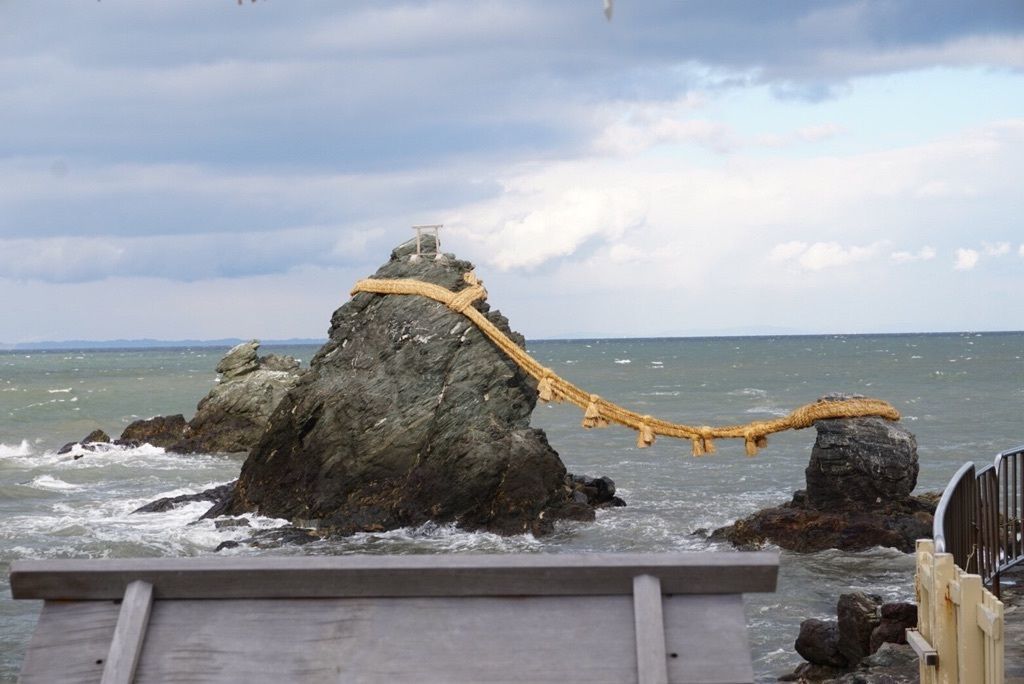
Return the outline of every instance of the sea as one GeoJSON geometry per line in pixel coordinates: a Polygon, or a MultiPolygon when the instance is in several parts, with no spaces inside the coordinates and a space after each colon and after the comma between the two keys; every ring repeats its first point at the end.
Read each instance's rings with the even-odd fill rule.
{"type": "MultiPolygon", "coordinates": [[[[218,454],[177,455],[149,446],[57,454],[60,447],[100,427],[114,437],[133,419],[180,413],[191,418],[196,404],[216,382],[215,366],[227,348],[191,348],[0,352],[0,682],[14,682],[41,606],[37,601],[11,600],[8,572],[13,560],[43,558],[102,558],[237,555],[663,552],[729,550],[706,540],[707,532],[768,506],[782,503],[804,486],[804,472],[815,437],[813,429],[776,434],[756,457],[746,457],[741,441],[719,441],[717,453],[699,458],[691,456],[689,443],[660,438],[651,449],[636,449],[634,432],[620,428],[583,430],[579,410],[566,405],[538,405],[532,417],[572,473],[611,477],[628,506],[598,511],[596,522],[560,524],[552,535],[505,537],[435,525],[266,549],[241,546],[216,552],[221,542],[246,540],[252,528],[217,529],[212,521],[196,521],[207,506],[195,503],[163,514],[131,514],[138,507],[157,498],[200,491],[236,479],[244,457],[218,454]]],[[[888,400],[903,413],[902,424],[917,436],[920,465],[918,492],[941,490],[963,462],[989,463],[997,452],[1024,444],[1024,332],[857,335],[533,341],[527,347],[540,362],[587,390],[643,413],[692,424],[727,424],[774,418],[830,392],[858,393],[888,400]]],[[[834,617],[838,595],[855,589],[878,594],[889,600],[913,600],[913,556],[886,547],[860,552],[782,553],[778,588],[774,593],[747,595],[745,602],[752,656],[758,681],[773,681],[802,662],[793,646],[802,619],[834,617]]],[[[260,349],[310,360],[315,345],[260,349]]],[[[284,527],[284,520],[249,515],[253,529],[284,527]]]]}

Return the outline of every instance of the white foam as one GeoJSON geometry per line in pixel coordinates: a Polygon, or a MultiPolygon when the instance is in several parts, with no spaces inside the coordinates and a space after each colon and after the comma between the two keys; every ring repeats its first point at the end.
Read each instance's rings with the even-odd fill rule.
{"type": "Polygon", "coordinates": [[[51,394],[64,393],[68,393],[72,392],[73,388],[69,387],[67,388],[56,388],[47,390],[47,392],[51,394]]]}
{"type": "Polygon", "coordinates": [[[614,359],[615,364],[629,364],[631,363],[631,359],[614,359]]]}
{"type": "Polygon", "coordinates": [[[25,457],[32,455],[32,450],[28,440],[23,439],[19,446],[11,446],[6,444],[0,443],[0,459],[25,457]]]}
{"type": "Polygon", "coordinates": [[[39,489],[53,491],[72,491],[81,489],[81,485],[75,485],[49,475],[41,475],[34,478],[27,486],[39,489]]]}

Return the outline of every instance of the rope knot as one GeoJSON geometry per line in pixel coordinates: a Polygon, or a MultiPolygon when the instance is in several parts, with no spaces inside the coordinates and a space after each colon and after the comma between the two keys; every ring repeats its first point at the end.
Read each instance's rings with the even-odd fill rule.
{"type": "Polygon", "coordinates": [[[641,420],[641,424],[638,430],[637,447],[640,448],[646,448],[652,445],[655,440],[655,434],[649,423],[653,419],[648,415],[644,415],[641,420]]]}
{"type": "Polygon", "coordinates": [[[538,398],[544,402],[550,402],[554,400],[555,396],[552,378],[552,374],[550,370],[545,368],[542,376],[538,383],[538,398]]]}
{"type": "Polygon", "coordinates": [[[598,405],[600,398],[597,394],[590,394],[589,401],[582,423],[583,428],[600,428],[607,427],[609,423],[601,414],[598,405]]]}
{"type": "Polygon", "coordinates": [[[709,426],[703,426],[697,429],[697,434],[691,437],[693,455],[698,457],[703,455],[716,453],[716,448],[713,439],[713,428],[709,426]]]}

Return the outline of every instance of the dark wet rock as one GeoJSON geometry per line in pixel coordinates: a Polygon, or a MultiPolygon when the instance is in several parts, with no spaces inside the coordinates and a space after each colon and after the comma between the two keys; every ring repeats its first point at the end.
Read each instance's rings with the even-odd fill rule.
{"type": "Polygon", "coordinates": [[[189,494],[172,497],[165,497],[149,503],[137,509],[132,513],[149,513],[164,512],[192,502],[210,502],[219,503],[228,498],[233,490],[233,482],[193,494],[189,494]]]}
{"type": "Polygon", "coordinates": [[[806,472],[807,488],[796,492],[790,502],[765,509],[714,532],[712,538],[746,548],[757,548],[768,541],[788,550],[811,552],[832,548],[844,550],[863,550],[877,546],[893,547],[905,552],[914,551],[916,539],[930,537],[935,504],[931,497],[916,497],[908,495],[915,485],[918,471],[916,438],[896,423],[879,418],[824,419],[816,423],[817,437],[806,472]]]}
{"type": "Polygon", "coordinates": [[[891,683],[917,682],[917,658],[906,644],[902,631],[916,624],[916,606],[908,603],[881,603],[881,597],[860,592],[842,594],[837,603],[837,621],[826,621],[811,619],[803,621],[796,644],[796,651],[808,661],[797,668],[793,673],[780,677],[780,681],[886,684],[891,683]],[[896,635],[896,625],[900,625],[901,633],[896,635]]]}
{"type": "Polygon", "coordinates": [[[813,618],[802,621],[799,634],[795,644],[796,651],[807,661],[812,664],[826,666],[832,668],[845,668],[849,662],[839,649],[839,627],[836,621],[825,621],[813,618]]]}
{"type": "Polygon", "coordinates": [[[871,652],[870,644],[872,633],[879,624],[879,608],[883,601],[880,596],[866,594],[862,592],[853,592],[840,595],[837,604],[837,619],[839,631],[838,649],[850,664],[857,663],[871,652]]]}
{"type": "Polygon", "coordinates": [[[187,424],[182,414],[168,416],[158,416],[153,418],[135,421],[128,425],[115,443],[119,445],[134,447],[146,443],[159,447],[168,449],[183,438],[187,424]]]}
{"type": "Polygon", "coordinates": [[[240,542],[232,540],[227,540],[220,543],[214,550],[216,552],[227,549],[231,549],[239,547],[241,545],[240,542]]]}
{"type": "Polygon", "coordinates": [[[615,482],[605,475],[597,478],[586,476],[567,474],[566,483],[573,491],[572,495],[574,500],[596,508],[611,507],[621,507],[626,505],[625,501],[616,495],[615,482]]]}
{"type": "Polygon", "coordinates": [[[883,604],[880,609],[880,621],[871,634],[869,651],[873,653],[879,649],[883,643],[906,644],[906,629],[917,627],[917,607],[914,603],[898,602],[883,604]]]}
{"type": "Polygon", "coordinates": [[[286,393],[296,385],[301,375],[298,361],[290,357],[271,355],[260,358],[257,353],[260,343],[254,340],[233,347],[218,364],[217,370],[221,375],[221,381],[198,404],[196,414],[179,440],[170,447],[172,451],[183,453],[227,453],[248,451],[267,427],[270,416],[286,393]]]}
{"type": "MultiPolygon", "coordinates": [[[[291,520],[316,519],[325,533],[346,534],[419,525],[431,521],[504,534],[549,532],[557,519],[594,519],[593,505],[574,500],[564,466],[541,430],[529,428],[529,419],[537,398],[535,383],[465,318],[439,303],[419,296],[385,296],[360,292],[333,314],[328,341],[311,361],[311,367],[278,405],[267,428],[244,464],[229,513],[254,511],[291,520]]],[[[473,266],[448,254],[436,259],[410,259],[415,244],[405,243],[376,274],[375,278],[415,278],[455,290],[467,287],[463,277],[473,266]]],[[[482,301],[473,305],[522,347],[523,337],[511,331],[507,320],[482,301]]]]}
{"type": "Polygon", "coordinates": [[[833,679],[823,680],[829,684],[917,684],[919,680],[919,660],[910,646],[891,643],[884,643],[877,652],[861,660],[856,670],[833,679]]]}
{"type": "Polygon", "coordinates": [[[809,506],[828,511],[873,507],[889,502],[905,500],[915,487],[919,471],[916,438],[898,423],[875,417],[866,418],[821,420],[816,423],[817,436],[806,472],[806,495],[809,506]]]}
{"type": "MultiPolygon", "coordinates": [[[[76,446],[80,446],[86,450],[95,450],[95,445],[102,444],[109,444],[111,441],[110,437],[101,429],[95,429],[78,442],[71,442],[64,445],[57,451],[58,455],[66,454],[72,451],[76,446]]],[[[75,459],[82,458],[79,454],[75,459]]]]}

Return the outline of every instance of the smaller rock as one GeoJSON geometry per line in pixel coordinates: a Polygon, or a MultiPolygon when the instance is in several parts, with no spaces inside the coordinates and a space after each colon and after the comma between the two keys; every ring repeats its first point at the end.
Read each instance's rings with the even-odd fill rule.
{"type": "Polygon", "coordinates": [[[260,343],[256,339],[234,346],[221,360],[216,367],[216,372],[220,374],[226,379],[238,377],[259,369],[260,365],[257,353],[260,343]]]}
{"type": "Polygon", "coordinates": [[[135,421],[128,425],[115,443],[119,445],[134,447],[146,443],[166,449],[171,447],[182,439],[188,426],[182,414],[176,414],[169,416],[159,416],[149,419],[135,421]]]}
{"type": "Polygon", "coordinates": [[[214,550],[216,552],[226,549],[238,548],[241,544],[237,541],[229,540],[220,543],[214,550]]]}
{"type": "Polygon", "coordinates": [[[234,528],[243,527],[250,527],[251,525],[249,519],[243,518],[224,518],[213,521],[216,529],[234,528]]]}
{"type": "Polygon", "coordinates": [[[878,609],[882,602],[882,597],[875,595],[868,595],[862,592],[840,594],[837,604],[837,613],[839,633],[838,648],[850,666],[854,665],[870,653],[870,645],[872,632],[879,624],[878,609]]]}
{"type": "Polygon", "coordinates": [[[839,627],[836,621],[825,621],[814,618],[802,621],[799,634],[795,644],[795,649],[804,659],[813,664],[837,668],[845,668],[849,663],[839,649],[839,627]]]}
{"type": "MultiPolygon", "coordinates": [[[[111,440],[109,436],[101,429],[96,429],[91,432],[84,438],[78,442],[71,442],[64,445],[57,451],[58,455],[62,455],[71,452],[75,446],[79,445],[89,450],[95,450],[94,447],[90,449],[88,445],[103,444],[109,444],[111,440]]],[[[79,454],[75,459],[82,458],[79,454]]]]}
{"type": "Polygon", "coordinates": [[[917,656],[910,646],[886,643],[874,654],[863,659],[856,670],[835,679],[829,680],[829,684],[917,684],[919,680],[919,664],[917,656]]]}
{"type": "Polygon", "coordinates": [[[229,498],[233,492],[235,482],[231,482],[199,493],[182,495],[174,497],[165,497],[149,503],[136,509],[131,513],[146,513],[165,512],[185,504],[200,501],[211,501],[218,504],[229,498]]]}
{"type": "Polygon", "coordinates": [[[573,491],[573,500],[579,503],[585,503],[597,508],[604,507],[620,507],[626,505],[625,501],[615,495],[616,489],[614,481],[606,476],[595,478],[587,476],[567,474],[565,479],[567,484],[573,491]]]}
{"type": "Polygon", "coordinates": [[[870,639],[870,651],[873,653],[879,650],[884,643],[906,644],[906,629],[917,627],[917,605],[910,603],[898,602],[881,605],[880,613],[881,617],[878,625],[872,632],[870,639]]]}

